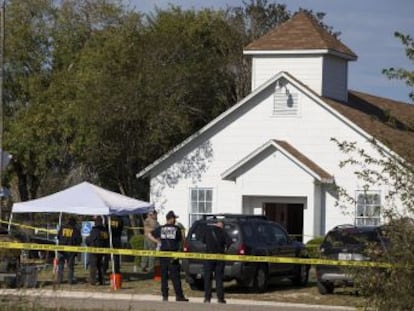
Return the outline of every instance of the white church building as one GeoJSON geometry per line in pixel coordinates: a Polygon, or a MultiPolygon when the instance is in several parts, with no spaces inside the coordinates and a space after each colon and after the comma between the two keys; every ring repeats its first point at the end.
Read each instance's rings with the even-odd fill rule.
{"type": "Polygon", "coordinates": [[[367,193],[351,168],[340,168],[339,163],[347,157],[332,140],[355,142],[370,152],[376,153],[370,142],[374,138],[384,144],[384,149],[392,141],[392,149],[387,149],[404,158],[409,148],[414,149],[414,130],[407,125],[409,116],[414,116],[414,105],[403,103],[348,89],[348,62],[357,60],[357,56],[345,45],[322,28],[314,18],[300,11],[289,20],[248,45],[244,51],[245,56],[252,58],[252,89],[250,94],[195,133],[175,148],[138,173],[137,178],[150,178],[150,200],[160,212],[159,220],[163,222],[166,211],[174,210],[182,224],[188,228],[192,222],[204,214],[221,213],[261,214],[284,225],[290,234],[303,235],[303,241],[322,234],[338,224],[381,224],[381,210],[386,189],[372,189],[367,193]],[[353,194],[359,203],[349,209],[346,213],[335,204],[338,199],[336,184],[353,194]],[[386,120],[390,113],[397,122],[390,123],[386,120]],[[364,200],[368,195],[371,200],[364,200]]]}

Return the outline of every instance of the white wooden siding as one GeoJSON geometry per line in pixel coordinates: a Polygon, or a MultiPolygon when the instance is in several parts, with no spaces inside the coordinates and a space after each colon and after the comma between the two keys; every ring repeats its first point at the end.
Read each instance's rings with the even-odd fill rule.
{"type": "Polygon", "coordinates": [[[307,55],[294,56],[292,55],[262,56],[257,56],[255,55],[252,60],[252,91],[275,75],[275,73],[283,71],[287,72],[315,91],[319,95],[321,95],[322,85],[322,56],[318,55],[313,56],[307,55]]]}
{"type": "Polygon", "coordinates": [[[348,74],[348,62],[345,60],[337,57],[329,56],[325,56],[323,63],[323,74],[322,95],[328,97],[341,101],[347,101],[347,96],[348,88],[347,84],[348,74]]]}

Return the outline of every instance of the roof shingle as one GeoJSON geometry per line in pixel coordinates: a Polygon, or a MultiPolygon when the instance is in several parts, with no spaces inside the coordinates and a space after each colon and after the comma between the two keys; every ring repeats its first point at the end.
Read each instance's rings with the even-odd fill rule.
{"type": "Polygon", "coordinates": [[[414,105],[409,104],[355,91],[350,91],[348,97],[348,102],[344,103],[326,98],[322,98],[326,103],[368,133],[405,159],[414,164],[414,105]]]}
{"type": "Polygon", "coordinates": [[[301,11],[297,13],[290,19],[284,23],[276,27],[263,36],[252,42],[245,48],[245,51],[272,50],[315,50],[326,49],[344,54],[352,59],[356,59],[357,55],[350,49],[321,26],[317,20],[307,13],[301,11]]]}

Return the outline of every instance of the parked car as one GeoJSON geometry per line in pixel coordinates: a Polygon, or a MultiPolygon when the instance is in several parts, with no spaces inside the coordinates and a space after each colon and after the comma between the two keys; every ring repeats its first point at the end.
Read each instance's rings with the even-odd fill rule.
{"type": "MultiPolygon", "coordinates": [[[[368,251],[370,247],[376,247],[381,250],[386,250],[386,242],[381,233],[381,227],[375,226],[364,226],[342,225],[334,228],[327,233],[320,247],[320,251],[321,257],[325,259],[365,261],[369,260],[368,251]]],[[[324,295],[333,293],[335,288],[339,286],[353,286],[353,278],[347,269],[341,266],[329,265],[316,265],[317,286],[320,294],[324,295]]]]}
{"type": "MultiPolygon", "coordinates": [[[[192,252],[201,253],[205,252],[205,246],[200,240],[203,231],[205,230],[206,226],[219,219],[223,220],[224,224],[224,228],[233,241],[226,254],[239,255],[270,256],[291,257],[306,257],[306,251],[303,243],[291,239],[286,231],[282,226],[275,222],[267,220],[266,216],[246,215],[224,214],[216,214],[214,215],[206,215],[201,219],[194,222],[188,232],[184,245],[184,252],[192,252]]],[[[290,278],[295,285],[306,285],[308,281],[309,269],[309,265],[287,264],[260,262],[226,261],[224,273],[224,281],[236,280],[237,283],[254,291],[262,292],[266,290],[268,286],[268,282],[271,277],[290,278]]],[[[204,282],[203,277],[203,261],[184,259],[183,264],[186,280],[193,289],[203,289],[204,282]]]]}

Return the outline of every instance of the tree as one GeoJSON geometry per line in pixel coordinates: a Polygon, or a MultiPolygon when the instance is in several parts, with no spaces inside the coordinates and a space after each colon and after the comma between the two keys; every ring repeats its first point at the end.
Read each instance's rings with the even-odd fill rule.
{"type": "Polygon", "coordinates": [[[25,200],[36,197],[37,191],[40,185],[41,176],[47,174],[48,170],[47,165],[48,160],[44,155],[46,149],[52,153],[57,152],[49,142],[39,143],[38,138],[47,136],[54,130],[47,121],[47,108],[44,104],[44,95],[50,82],[49,69],[50,65],[50,45],[49,40],[51,27],[50,20],[53,16],[54,12],[51,1],[43,0],[34,0],[29,2],[13,1],[7,2],[6,13],[6,36],[4,97],[5,107],[5,141],[4,148],[13,155],[13,168],[18,180],[18,187],[21,199],[25,200]]]}
{"type": "MultiPolygon", "coordinates": [[[[397,68],[391,67],[382,71],[389,79],[393,79],[402,80],[407,86],[414,87],[414,71],[402,68],[397,68]]],[[[414,43],[413,38],[409,35],[405,35],[399,32],[395,32],[395,37],[399,38],[405,47],[405,51],[407,58],[413,62],[414,60],[414,43]]],[[[409,95],[412,101],[414,102],[414,90],[409,95]]]]}
{"type": "MultiPolygon", "coordinates": [[[[369,246],[368,256],[374,261],[385,261],[393,264],[391,269],[370,269],[369,273],[364,269],[353,268],[349,272],[354,274],[356,285],[366,299],[366,308],[378,310],[410,310],[414,304],[412,293],[414,286],[414,252],[412,246],[414,242],[414,222],[413,218],[414,212],[414,167],[412,163],[407,162],[399,157],[388,152],[375,141],[371,143],[377,153],[377,157],[353,143],[347,142],[340,142],[335,140],[340,150],[347,154],[348,159],[339,164],[343,167],[351,166],[367,191],[381,187],[388,189],[381,207],[381,212],[385,222],[383,229],[384,236],[388,242],[385,249],[379,251],[377,247],[369,246]],[[396,206],[403,206],[397,209],[396,206]]],[[[356,203],[352,195],[348,193],[343,189],[339,189],[340,199],[338,204],[352,210],[356,203]]]]}
{"type": "Polygon", "coordinates": [[[183,10],[173,5],[165,10],[158,10],[148,16],[126,10],[119,1],[83,0],[37,0],[19,1],[8,1],[7,53],[6,88],[7,122],[4,148],[13,154],[13,164],[7,176],[7,183],[18,185],[15,200],[26,200],[50,193],[86,179],[116,191],[139,197],[146,195],[146,185],[136,180],[135,174],[247,95],[250,91],[250,64],[242,55],[242,48],[254,38],[287,19],[290,15],[284,5],[277,5],[264,0],[252,1],[243,8],[229,8],[225,10],[183,10]]]}
{"type": "MultiPolygon", "coordinates": [[[[341,151],[348,155],[348,159],[340,163],[342,167],[351,166],[367,191],[375,187],[382,187],[387,190],[381,212],[386,223],[382,229],[387,242],[384,249],[379,251],[377,247],[370,247],[368,256],[373,260],[390,262],[393,266],[389,269],[372,269],[369,274],[365,269],[353,269],[349,272],[354,273],[357,286],[366,297],[366,309],[384,310],[410,310],[414,304],[412,293],[414,286],[414,251],[412,247],[414,240],[414,164],[385,149],[374,140],[372,144],[377,155],[368,152],[354,143],[345,141],[341,142],[334,140],[341,151]]],[[[412,86],[414,81],[413,72],[402,68],[398,69],[390,68],[383,71],[390,79],[399,79],[412,86]]],[[[339,204],[352,209],[356,202],[354,198],[342,188],[338,188],[340,196],[339,204]]],[[[407,57],[412,61],[414,53],[412,37],[396,33],[406,47],[407,57]]],[[[414,152],[408,154],[407,159],[414,159],[414,152]]],[[[413,92],[409,95],[413,99],[413,92]]],[[[414,119],[410,122],[414,125],[414,119]]],[[[412,132],[412,128],[406,128],[412,132]]]]}

